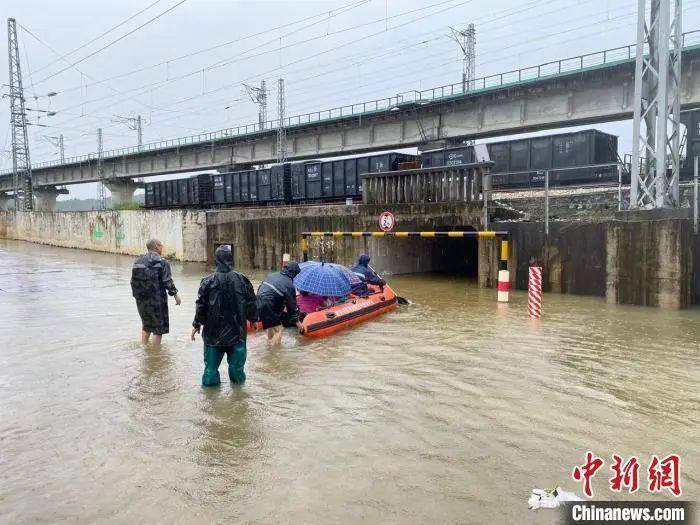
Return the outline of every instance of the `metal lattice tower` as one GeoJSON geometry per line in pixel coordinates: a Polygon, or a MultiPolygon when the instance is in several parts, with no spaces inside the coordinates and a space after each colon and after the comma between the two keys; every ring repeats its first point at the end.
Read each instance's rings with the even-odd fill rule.
{"type": "Polygon", "coordinates": [[[22,209],[30,211],[33,209],[32,174],[28,137],[24,95],[20,65],[18,40],[15,19],[8,17],[8,45],[10,117],[11,134],[12,142],[13,181],[15,204],[15,209],[22,209]]]}
{"type": "Polygon", "coordinates": [[[277,162],[280,163],[286,161],[287,155],[286,132],[285,123],[284,123],[286,108],[284,89],[284,79],[280,78],[278,81],[278,116],[279,120],[277,132],[277,162]]]}
{"type": "Polygon", "coordinates": [[[251,86],[244,83],[243,86],[253,102],[257,104],[259,109],[259,129],[264,130],[266,125],[267,117],[267,98],[266,81],[262,79],[260,87],[251,86]]]}
{"type": "Polygon", "coordinates": [[[61,163],[65,163],[65,159],[64,138],[62,133],[58,137],[54,136],[48,136],[44,135],[43,138],[52,144],[53,146],[58,148],[59,152],[59,156],[61,163]]]}
{"type": "Polygon", "coordinates": [[[680,92],[682,36],[682,0],[650,0],[650,15],[648,25],[646,18],[646,0],[638,0],[638,19],[634,103],[633,143],[630,201],[630,208],[649,208],[678,207],[679,201],[680,137],[680,92]]]}
{"type": "Polygon", "coordinates": [[[137,131],[137,139],[138,151],[142,150],[143,144],[143,135],[142,131],[143,123],[141,115],[137,115],[136,117],[128,117],[117,115],[115,115],[111,122],[126,124],[131,130],[137,131]]]}
{"type": "Polygon", "coordinates": [[[459,45],[463,55],[462,66],[462,92],[470,91],[474,88],[475,74],[476,70],[475,39],[475,27],[472,22],[465,30],[457,30],[451,27],[452,34],[452,38],[459,45]]]}
{"type": "Polygon", "coordinates": [[[106,210],[106,190],[104,178],[103,157],[103,140],[102,127],[97,130],[98,151],[97,164],[97,173],[99,180],[97,197],[99,210],[106,210]]]}

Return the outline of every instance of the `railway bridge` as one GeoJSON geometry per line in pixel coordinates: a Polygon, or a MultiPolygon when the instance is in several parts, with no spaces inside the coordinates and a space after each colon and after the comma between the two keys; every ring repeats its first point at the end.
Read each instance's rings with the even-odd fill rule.
{"type": "MultiPolygon", "coordinates": [[[[635,62],[635,44],[557,61],[477,79],[471,89],[465,92],[461,82],[420,91],[405,92],[395,96],[287,118],[284,123],[288,139],[288,161],[356,154],[373,151],[422,145],[458,138],[474,139],[631,118],[633,113],[635,62]]],[[[115,200],[130,200],[136,187],[135,178],[276,162],[276,120],[263,125],[254,124],[106,152],[102,155],[103,177],[115,200]]],[[[37,197],[49,208],[57,193],[57,186],[99,181],[97,153],[33,165],[33,180],[37,197]]],[[[684,110],[700,107],[700,30],[684,34],[681,105],[684,110]]],[[[12,173],[0,173],[0,195],[13,190],[12,173]]]]}

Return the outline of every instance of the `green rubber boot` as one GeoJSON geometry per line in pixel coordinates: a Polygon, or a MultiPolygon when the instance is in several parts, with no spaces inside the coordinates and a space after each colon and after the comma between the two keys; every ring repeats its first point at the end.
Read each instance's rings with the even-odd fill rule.
{"type": "Polygon", "coordinates": [[[204,361],[205,367],[202,379],[202,386],[215,386],[220,384],[220,375],[218,369],[223,357],[225,351],[216,347],[205,345],[204,348],[204,361]]]}
{"type": "Polygon", "coordinates": [[[246,378],[244,368],[247,356],[246,342],[243,342],[228,349],[227,353],[228,365],[228,372],[231,383],[240,384],[244,382],[246,378]]]}

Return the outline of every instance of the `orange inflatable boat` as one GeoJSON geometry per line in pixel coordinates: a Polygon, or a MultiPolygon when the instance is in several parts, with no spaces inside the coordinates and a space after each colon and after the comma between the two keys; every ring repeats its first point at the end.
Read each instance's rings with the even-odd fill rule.
{"type": "MultiPolygon", "coordinates": [[[[390,286],[385,285],[382,291],[378,286],[368,285],[373,293],[366,297],[353,296],[343,303],[314,312],[306,314],[302,322],[302,335],[311,338],[321,338],[397,308],[397,298],[390,286]]],[[[261,322],[252,325],[248,322],[248,332],[262,329],[261,322]]]]}
{"type": "Polygon", "coordinates": [[[308,313],[302,321],[302,333],[305,337],[316,338],[324,337],[336,332],[397,308],[397,300],[395,292],[386,284],[382,290],[377,287],[369,286],[374,292],[366,298],[353,296],[345,302],[316,312],[308,313]]]}

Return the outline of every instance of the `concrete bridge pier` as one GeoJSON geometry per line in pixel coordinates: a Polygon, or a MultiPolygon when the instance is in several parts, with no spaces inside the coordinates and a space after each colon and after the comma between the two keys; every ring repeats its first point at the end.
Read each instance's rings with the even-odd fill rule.
{"type": "Polygon", "coordinates": [[[44,187],[39,187],[34,189],[35,203],[35,211],[55,211],[57,196],[61,194],[68,194],[68,190],[65,188],[57,188],[54,186],[48,186],[44,187]]]}
{"type": "Polygon", "coordinates": [[[110,180],[105,183],[106,188],[111,192],[111,201],[113,206],[131,202],[133,201],[134,193],[140,185],[138,182],[130,179],[113,179],[115,180],[110,180]]]}
{"type": "Polygon", "coordinates": [[[0,192],[0,211],[7,211],[14,208],[14,197],[4,192],[0,192]]]}

